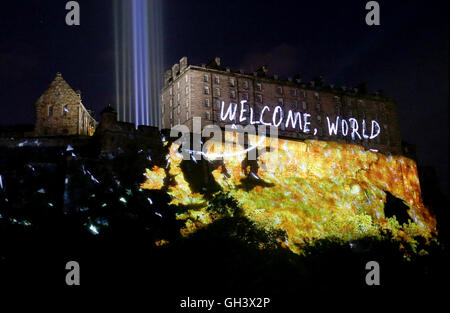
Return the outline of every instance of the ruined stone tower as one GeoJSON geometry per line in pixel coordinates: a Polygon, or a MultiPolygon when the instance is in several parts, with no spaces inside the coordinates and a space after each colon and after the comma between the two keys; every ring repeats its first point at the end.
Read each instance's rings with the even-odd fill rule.
{"type": "Polygon", "coordinates": [[[93,135],[97,123],[91,114],[82,103],[80,91],[75,92],[63,78],[59,71],[49,87],[39,98],[36,102],[36,121],[34,133],[37,136],[79,135],[93,135]]]}

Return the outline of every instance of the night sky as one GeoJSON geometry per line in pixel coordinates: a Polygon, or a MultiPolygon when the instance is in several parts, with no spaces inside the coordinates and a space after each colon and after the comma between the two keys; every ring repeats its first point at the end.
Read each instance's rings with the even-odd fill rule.
{"type": "MultiPolygon", "coordinates": [[[[326,82],[339,86],[352,87],[362,82],[367,82],[371,91],[382,89],[386,95],[397,101],[403,139],[417,146],[419,164],[434,166],[438,172],[442,191],[448,194],[448,1],[378,1],[381,9],[381,26],[370,26],[365,25],[365,1],[241,1],[172,0],[163,2],[164,67],[168,68],[183,56],[187,56],[192,64],[206,63],[216,56],[221,56],[223,65],[251,72],[263,64],[268,64],[270,73],[285,77],[300,74],[305,82],[321,74],[326,82]]],[[[81,89],[83,102],[87,108],[99,112],[109,103],[114,104],[114,43],[112,1],[94,0],[80,0],[81,14],[81,26],[69,26],[65,25],[65,1],[9,1],[2,2],[0,13],[0,125],[34,123],[34,103],[59,71],[74,89],[81,89]]]]}

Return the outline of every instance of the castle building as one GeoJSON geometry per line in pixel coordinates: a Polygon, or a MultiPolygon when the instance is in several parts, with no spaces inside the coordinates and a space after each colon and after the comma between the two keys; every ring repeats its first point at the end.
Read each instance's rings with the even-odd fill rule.
{"type": "Polygon", "coordinates": [[[39,98],[35,103],[36,115],[36,121],[34,131],[34,136],[50,136],[73,135],[84,135],[89,136],[94,134],[97,123],[93,117],[91,112],[86,109],[82,102],[80,91],[74,91],[63,78],[61,73],[57,73],[55,78],[52,82],[49,87],[39,98]]]}
{"type": "Polygon", "coordinates": [[[363,88],[337,88],[331,85],[326,85],[321,78],[306,83],[297,78],[282,79],[276,75],[269,75],[267,67],[263,66],[253,73],[245,73],[241,70],[235,71],[221,65],[220,58],[217,57],[209,63],[198,66],[189,64],[186,56],[164,73],[164,85],[161,96],[161,116],[162,128],[170,128],[178,124],[185,125],[193,131],[193,117],[201,117],[201,126],[213,124],[223,127],[227,125],[271,125],[277,127],[279,136],[300,140],[311,139],[352,143],[361,145],[368,149],[385,153],[401,154],[401,139],[395,102],[379,93],[370,94],[363,88]]]}

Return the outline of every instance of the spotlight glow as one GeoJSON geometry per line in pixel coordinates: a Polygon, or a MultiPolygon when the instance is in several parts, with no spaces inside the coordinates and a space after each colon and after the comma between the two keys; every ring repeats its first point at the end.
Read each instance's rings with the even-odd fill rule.
{"type": "Polygon", "coordinates": [[[162,86],[163,63],[162,58],[162,41],[161,0],[114,0],[114,29],[115,51],[115,85],[116,91],[115,95],[116,107],[119,121],[133,122],[137,125],[150,125],[160,127],[159,104],[159,92],[162,86]]]}

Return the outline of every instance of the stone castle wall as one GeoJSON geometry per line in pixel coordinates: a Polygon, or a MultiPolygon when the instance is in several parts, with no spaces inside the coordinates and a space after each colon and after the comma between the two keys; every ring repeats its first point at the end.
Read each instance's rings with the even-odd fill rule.
{"type": "MultiPolygon", "coordinates": [[[[228,121],[222,121],[220,117],[222,100],[227,109],[230,103],[236,103],[239,108],[241,100],[247,100],[245,107],[248,111],[252,108],[256,121],[259,121],[260,113],[266,105],[270,109],[266,112],[273,112],[277,106],[281,107],[286,115],[289,110],[301,112],[306,112],[311,115],[309,122],[311,131],[307,133],[298,132],[295,128],[284,127],[284,121],[278,129],[279,136],[302,139],[332,140],[339,142],[357,143],[368,149],[373,149],[383,152],[401,154],[401,139],[396,110],[394,101],[376,94],[369,94],[354,89],[336,88],[317,82],[306,83],[293,79],[281,80],[276,75],[268,76],[266,67],[251,74],[233,71],[220,65],[220,57],[216,59],[207,65],[198,66],[188,65],[186,56],[170,70],[166,71],[164,79],[165,85],[162,91],[161,104],[162,128],[170,128],[175,125],[180,124],[187,125],[192,132],[192,117],[198,117],[202,118],[202,127],[209,124],[216,124],[223,127],[232,122],[228,121]],[[359,131],[361,139],[339,134],[341,127],[340,123],[338,134],[333,136],[329,134],[327,117],[334,123],[337,116],[347,119],[354,118],[359,121],[359,131]],[[370,136],[370,121],[375,120],[381,128],[380,135],[372,140],[363,137],[361,132],[363,119],[370,136]]],[[[238,112],[236,124],[248,125],[250,121],[239,122],[238,112]]]]}

